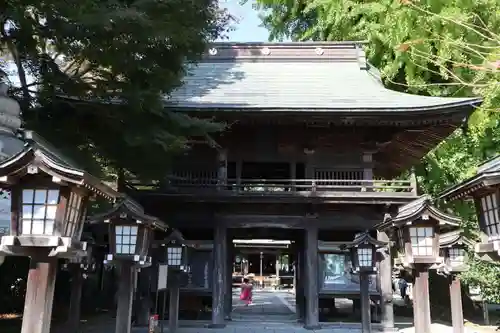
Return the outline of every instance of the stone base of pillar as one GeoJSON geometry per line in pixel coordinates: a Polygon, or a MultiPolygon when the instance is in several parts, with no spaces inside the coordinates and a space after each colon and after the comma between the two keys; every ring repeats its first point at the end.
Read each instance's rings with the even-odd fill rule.
{"type": "Polygon", "coordinates": [[[226,326],[226,324],[209,324],[205,327],[213,329],[225,328],[226,326]]]}
{"type": "Polygon", "coordinates": [[[320,330],[322,328],[321,325],[304,325],[304,328],[307,330],[320,330]]]}

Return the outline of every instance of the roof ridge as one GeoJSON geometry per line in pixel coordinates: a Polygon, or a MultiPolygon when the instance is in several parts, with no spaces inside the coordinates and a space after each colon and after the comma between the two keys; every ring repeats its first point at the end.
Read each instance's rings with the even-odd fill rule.
{"type": "Polygon", "coordinates": [[[477,174],[484,172],[487,172],[496,171],[500,170],[500,155],[498,155],[484,161],[478,165],[477,172],[477,174]]]}
{"type": "Polygon", "coordinates": [[[366,67],[366,61],[362,42],[308,42],[292,43],[288,42],[284,43],[247,43],[219,42],[210,44],[203,56],[203,61],[214,62],[255,61],[261,62],[272,61],[291,61],[323,62],[327,61],[354,62],[358,61],[362,67],[366,67]]]}
{"type": "Polygon", "coordinates": [[[366,45],[369,41],[315,41],[293,42],[224,42],[215,42],[209,43],[209,47],[244,47],[269,47],[276,48],[283,47],[300,48],[317,46],[328,47],[350,46],[361,45],[366,45]]]}

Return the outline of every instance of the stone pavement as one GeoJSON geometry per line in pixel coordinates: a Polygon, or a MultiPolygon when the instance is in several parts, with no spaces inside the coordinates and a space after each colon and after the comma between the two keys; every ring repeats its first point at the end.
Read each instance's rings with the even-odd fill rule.
{"type": "MultiPolygon", "coordinates": [[[[239,291],[234,290],[233,293],[233,306],[232,321],[228,321],[226,328],[214,329],[207,328],[209,321],[180,321],[180,327],[176,333],[312,333],[316,332],[321,333],[361,333],[360,323],[326,323],[322,325],[322,329],[315,331],[306,330],[296,321],[295,308],[295,299],[293,293],[285,291],[254,291],[254,303],[246,308],[239,299],[239,291]]],[[[82,324],[81,329],[79,333],[114,333],[115,321],[108,316],[104,316],[88,323],[82,324]]],[[[450,327],[445,325],[433,324],[433,333],[444,333],[451,332],[450,327]]],[[[148,333],[147,328],[133,328],[132,333],[148,333]]],[[[407,333],[414,333],[414,328],[408,328],[401,331],[407,333]]],[[[168,323],[164,322],[164,333],[168,333],[168,323]]],[[[466,328],[466,333],[473,333],[478,331],[466,328]]],[[[377,326],[373,325],[373,332],[377,332],[377,326]]]]}

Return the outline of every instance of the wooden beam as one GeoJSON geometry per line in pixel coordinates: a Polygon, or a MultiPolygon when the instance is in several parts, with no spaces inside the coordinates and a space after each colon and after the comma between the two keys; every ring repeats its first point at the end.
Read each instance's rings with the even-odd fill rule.
{"type": "Polygon", "coordinates": [[[224,312],[224,308],[226,288],[225,283],[226,282],[225,271],[227,251],[227,228],[222,224],[218,223],[215,227],[214,234],[213,262],[212,311],[212,318],[210,326],[212,328],[225,328],[224,312]]]}
{"type": "Polygon", "coordinates": [[[305,270],[304,275],[305,281],[305,298],[306,302],[304,327],[309,330],[313,330],[320,329],[319,320],[319,298],[318,275],[318,228],[310,226],[305,229],[305,270]]]}
{"type": "Polygon", "coordinates": [[[461,284],[459,278],[454,274],[449,277],[450,302],[451,306],[452,325],[453,327],[453,333],[465,333],[462,301],[462,297],[461,284]]]}
{"type": "Polygon", "coordinates": [[[69,268],[71,276],[71,287],[70,300],[67,323],[67,332],[78,332],[79,330],[81,310],[81,301],[82,291],[84,279],[83,274],[83,270],[80,263],[70,263],[69,268]]]}
{"type": "MultiPolygon", "coordinates": [[[[392,262],[390,250],[386,250],[384,251],[378,252],[380,258],[378,265],[378,280],[381,297],[381,324],[385,331],[389,331],[394,330],[394,317],[393,300],[392,277],[392,262]]],[[[379,231],[377,234],[377,239],[385,242],[389,242],[390,238],[386,232],[379,231]]]]}
{"type": "Polygon", "coordinates": [[[415,266],[414,273],[415,279],[413,291],[414,293],[413,297],[414,307],[413,305],[414,313],[414,318],[415,332],[431,332],[431,318],[429,294],[429,280],[428,265],[424,264],[416,264],[415,266]]]}
{"type": "Polygon", "coordinates": [[[123,261],[119,263],[119,276],[118,299],[116,320],[115,333],[131,333],[131,320],[133,300],[133,296],[135,280],[136,270],[132,263],[123,261]]]}
{"type": "Polygon", "coordinates": [[[363,272],[359,274],[360,282],[360,289],[361,307],[362,329],[362,333],[371,333],[371,310],[369,290],[369,274],[363,272]]]}
{"type": "Polygon", "coordinates": [[[26,292],[21,333],[50,333],[51,319],[54,292],[57,268],[57,258],[35,258],[31,259],[28,275],[27,288],[26,292]]]}

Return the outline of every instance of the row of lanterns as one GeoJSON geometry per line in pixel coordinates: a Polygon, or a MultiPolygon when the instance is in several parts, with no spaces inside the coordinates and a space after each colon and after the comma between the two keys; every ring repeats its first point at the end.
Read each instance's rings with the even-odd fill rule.
{"type": "MultiPolygon", "coordinates": [[[[96,223],[109,223],[110,253],[106,256],[105,264],[124,264],[134,269],[151,265],[151,258],[148,253],[154,230],[167,231],[167,225],[158,219],[144,213],[142,207],[126,196],[116,191],[63,157],[33,132],[23,131],[20,140],[24,141],[24,148],[16,154],[0,161],[0,187],[10,193],[10,226],[1,234],[0,249],[1,256],[26,256],[31,258],[30,272],[28,276],[25,308],[21,333],[43,333],[49,330],[51,312],[43,309],[52,307],[53,294],[48,294],[42,301],[43,290],[50,290],[55,280],[55,266],[58,258],[69,259],[69,263],[80,265],[84,277],[96,269],[96,263],[91,257],[88,243],[82,240],[82,233],[85,222],[96,223]],[[113,208],[104,214],[87,218],[86,209],[88,202],[97,196],[101,197],[113,203],[113,208]],[[40,307],[38,302],[46,302],[46,307],[40,307]]],[[[168,264],[174,268],[185,267],[182,247],[177,245],[168,251],[168,264]]],[[[119,328],[120,332],[130,331],[130,327],[123,330],[119,328]]]]}
{"type": "MultiPolygon", "coordinates": [[[[6,255],[29,255],[29,249],[47,250],[47,255],[64,258],[87,258],[87,243],[80,241],[85,222],[109,224],[110,244],[111,253],[106,256],[106,263],[111,264],[118,260],[132,260],[139,266],[149,266],[152,260],[147,254],[154,230],[167,231],[167,225],[157,218],[144,213],[142,207],[129,198],[117,192],[86,172],[55,158],[56,153],[47,149],[37,141],[38,137],[33,132],[26,132],[24,138],[26,142],[25,149],[15,156],[0,163],[0,183],[3,189],[10,191],[11,213],[10,226],[2,233],[0,249],[6,255]],[[115,203],[109,212],[86,218],[86,202],[96,196],[101,196],[115,203]]],[[[169,265],[182,267],[182,243],[168,249],[169,265]]],[[[173,243],[179,241],[172,239],[173,243]]]]}

